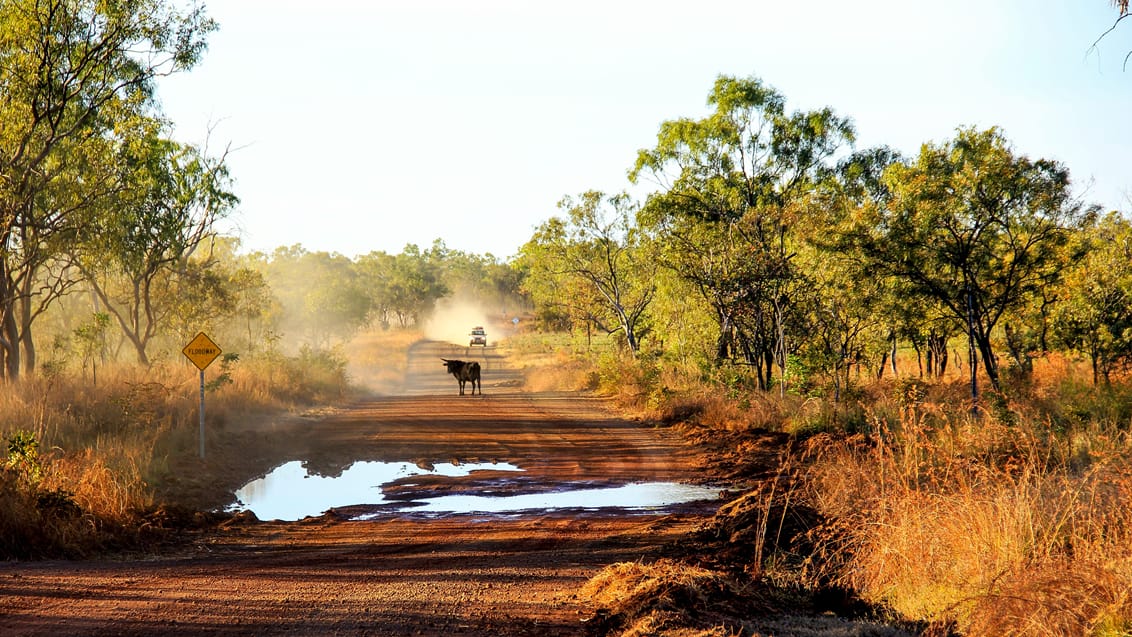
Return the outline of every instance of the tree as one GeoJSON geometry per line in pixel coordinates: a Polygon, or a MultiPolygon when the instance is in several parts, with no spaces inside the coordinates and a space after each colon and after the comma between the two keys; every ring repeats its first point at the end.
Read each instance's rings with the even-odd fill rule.
{"type": "Polygon", "coordinates": [[[523,259],[530,265],[529,278],[561,281],[576,293],[542,299],[545,303],[567,305],[572,313],[609,334],[620,333],[632,354],[638,353],[646,317],[645,313],[654,296],[656,288],[651,278],[651,258],[647,251],[647,241],[634,224],[635,207],[626,194],[608,196],[596,191],[587,191],[577,201],[567,196],[559,204],[559,209],[566,212],[567,219],[555,217],[541,225],[522,250],[523,259]]]}
{"type": "MultiPolygon", "coordinates": [[[[1098,43],[1108,35],[1117,29],[1122,21],[1132,15],[1130,11],[1130,4],[1129,0],[1111,0],[1112,6],[1116,8],[1118,13],[1117,17],[1113,24],[1099,36],[1092,46],[1094,50],[1098,43]]],[[[1129,52],[1124,59],[1125,69],[1129,60],[1132,56],[1132,52],[1129,52]]]]}
{"type": "Polygon", "coordinates": [[[701,120],[682,119],[663,122],[654,149],[641,151],[629,178],[635,182],[648,174],[662,189],[647,200],[640,219],[661,243],[660,262],[693,284],[712,309],[718,326],[716,360],[737,359],[756,367],[761,388],[769,388],[774,364],[784,370],[787,359],[792,287],[799,283],[791,262],[795,254],[795,228],[807,208],[804,204],[830,159],[855,138],[851,123],[828,109],[787,113],[783,96],[757,79],[720,76],[707,99],[715,112],[701,120]]]}
{"type": "Polygon", "coordinates": [[[389,275],[390,306],[401,326],[418,325],[434,308],[438,300],[448,295],[450,291],[444,280],[444,267],[443,263],[447,250],[442,243],[436,243],[431,250],[423,251],[414,244],[407,244],[402,252],[394,257],[389,275]]]}
{"type": "MultiPolygon", "coordinates": [[[[893,164],[883,173],[892,198],[881,205],[860,207],[845,236],[849,248],[877,272],[905,281],[913,295],[939,303],[954,319],[964,324],[992,385],[999,390],[999,367],[991,335],[1005,314],[1057,280],[1062,263],[1059,255],[1072,233],[1092,214],[1071,198],[1068,170],[1053,160],[1033,160],[1015,153],[998,128],[982,131],[961,128],[954,139],[942,144],[925,144],[915,162],[893,164]]],[[[971,356],[973,391],[977,356],[971,356]]]]}
{"type": "Polygon", "coordinates": [[[1088,247],[1082,258],[1075,260],[1067,269],[1061,291],[1063,297],[1053,314],[1053,331],[1056,339],[1065,347],[1083,353],[1090,359],[1094,384],[1108,383],[1113,372],[1132,364],[1132,223],[1115,213],[1111,213],[1083,235],[1088,247]]]}
{"type": "Polygon", "coordinates": [[[450,296],[463,301],[474,302],[485,310],[498,311],[503,314],[514,311],[523,305],[519,290],[520,272],[489,253],[482,255],[448,249],[441,240],[436,240],[430,252],[441,266],[443,282],[450,296]]]}
{"type": "Polygon", "coordinates": [[[134,348],[139,363],[149,365],[147,346],[178,307],[178,299],[191,291],[193,283],[208,275],[209,261],[193,263],[189,260],[198,248],[214,236],[214,224],[231,210],[239,199],[228,190],[230,183],[224,156],[212,157],[192,146],[182,145],[160,136],[159,126],[139,138],[128,140],[119,151],[120,181],[126,186],[107,204],[75,249],[74,259],[108,313],[112,315],[134,348]]]}
{"type": "Polygon", "coordinates": [[[264,265],[264,275],[283,308],[283,315],[279,322],[280,328],[287,333],[291,341],[323,349],[336,341],[345,341],[366,323],[371,307],[371,300],[367,293],[368,286],[361,277],[351,259],[336,253],[310,252],[297,245],[277,248],[264,265]]]}
{"type": "Polygon", "coordinates": [[[154,79],[192,67],[205,48],[204,37],[216,27],[200,7],[178,12],[163,0],[7,0],[0,4],[0,359],[0,373],[11,379],[20,374],[22,344],[27,368],[35,364],[30,325],[37,313],[35,297],[57,295],[61,290],[53,280],[46,289],[29,287],[60,246],[59,236],[74,229],[103,186],[95,179],[74,170],[75,162],[93,156],[88,148],[101,146],[114,135],[115,123],[155,108],[153,97],[154,79]]]}

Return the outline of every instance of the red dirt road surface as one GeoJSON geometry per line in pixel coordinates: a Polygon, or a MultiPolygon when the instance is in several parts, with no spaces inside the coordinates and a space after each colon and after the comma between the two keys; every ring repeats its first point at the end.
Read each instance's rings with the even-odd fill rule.
{"type": "MultiPolygon", "coordinates": [[[[198,535],[189,544],[159,554],[84,561],[25,562],[0,565],[0,635],[186,635],[191,634],[328,635],[582,635],[595,609],[576,595],[579,588],[606,564],[652,558],[712,514],[717,503],[709,501],[660,512],[572,509],[501,514],[413,514],[410,506],[395,510],[352,506],[296,521],[259,521],[242,515],[198,535]],[[350,519],[365,511],[378,513],[371,520],[350,519]]],[[[303,460],[311,473],[335,476],[356,461],[407,461],[423,466],[433,463],[509,463],[522,469],[521,480],[426,476],[386,486],[386,498],[404,500],[453,493],[524,492],[654,481],[692,483],[706,479],[701,458],[669,431],[616,417],[597,399],[570,393],[523,393],[519,374],[496,351],[423,343],[411,350],[405,384],[388,395],[347,407],[319,419],[259,425],[231,423],[223,444],[211,444],[207,461],[185,459],[184,477],[172,488],[204,508],[230,505],[234,490],[286,461],[303,460]],[[447,375],[439,357],[476,359],[482,363],[484,396],[459,396],[456,380],[447,375]]]]}

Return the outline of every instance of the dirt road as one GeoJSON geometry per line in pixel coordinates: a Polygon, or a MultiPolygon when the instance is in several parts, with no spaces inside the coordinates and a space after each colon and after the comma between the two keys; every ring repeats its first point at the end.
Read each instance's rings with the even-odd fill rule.
{"type": "MultiPolygon", "coordinates": [[[[0,565],[0,635],[306,634],[311,635],[584,635],[584,621],[594,610],[575,595],[579,587],[605,564],[649,558],[710,514],[716,503],[706,502],[672,511],[647,513],[579,508],[505,514],[420,514],[405,506],[393,512],[374,506],[348,507],[293,522],[236,519],[201,535],[189,546],[161,555],[99,561],[11,563],[0,565]],[[353,520],[359,510],[375,513],[373,519],[353,520]]],[[[229,504],[234,489],[287,461],[303,461],[311,474],[337,475],[356,461],[407,461],[423,467],[437,463],[508,463],[522,469],[521,479],[485,474],[451,477],[429,474],[385,486],[386,497],[399,503],[447,493],[524,493],[646,481],[692,482],[705,479],[699,458],[669,432],[613,416],[599,400],[568,393],[523,393],[519,374],[496,351],[425,343],[411,349],[405,384],[386,395],[314,419],[285,423],[229,423],[229,434],[210,448],[207,462],[185,459],[182,480],[170,488],[208,507],[229,504]],[[458,396],[456,383],[438,359],[469,356],[483,363],[483,396],[458,396]]]]}

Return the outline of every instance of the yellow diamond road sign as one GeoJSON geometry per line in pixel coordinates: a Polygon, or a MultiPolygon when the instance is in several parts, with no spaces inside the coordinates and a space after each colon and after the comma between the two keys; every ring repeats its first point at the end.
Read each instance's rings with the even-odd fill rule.
{"type": "Polygon", "coordinates": [[[202,371],[206,369],[221,353],[220,348],[205,334],[201,332],[182,350],[183,354],[190,359],[197,368],[202,371]]]}

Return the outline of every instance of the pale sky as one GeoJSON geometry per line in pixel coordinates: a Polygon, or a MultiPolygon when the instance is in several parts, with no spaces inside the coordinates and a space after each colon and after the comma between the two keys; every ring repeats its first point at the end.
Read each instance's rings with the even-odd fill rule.
{"type": "Polygon", "coordinates": [[[1068,166],[1085,200],[1132,212],[1132,66],[1121,68],[1132,45],[1132,18],[1091,48],[1117,16],[1108,0],[883,0],[790,2],[755,0],[537,2],[529,0],[211,0],[207,12],[220,23],[202,63],[188,73],[163,82],[158,91],[179,141],[202,143],[211,125],[211,148],[232,144],[229,160],[241,204],[229,224],[248,250],[268,251],[292,243],[353,257],[376,249],[398,254],[409,242],[425,248],[439,237],[451,248],[506,258],[514,255],[539,224],[558,213],[557,201],[593,189],[614,193],[630,187],[626,175],[640,148],[652,148],[663,120],[707,116],[706,98],[717,75],[756,76],[785,95],[789,110],[828,107],[856,122],[859,149],[883,143],[914,156],[923,142],[944,142],[961,126],[1000,127],[1021,154],[1059,160],[1068,166]]]}

